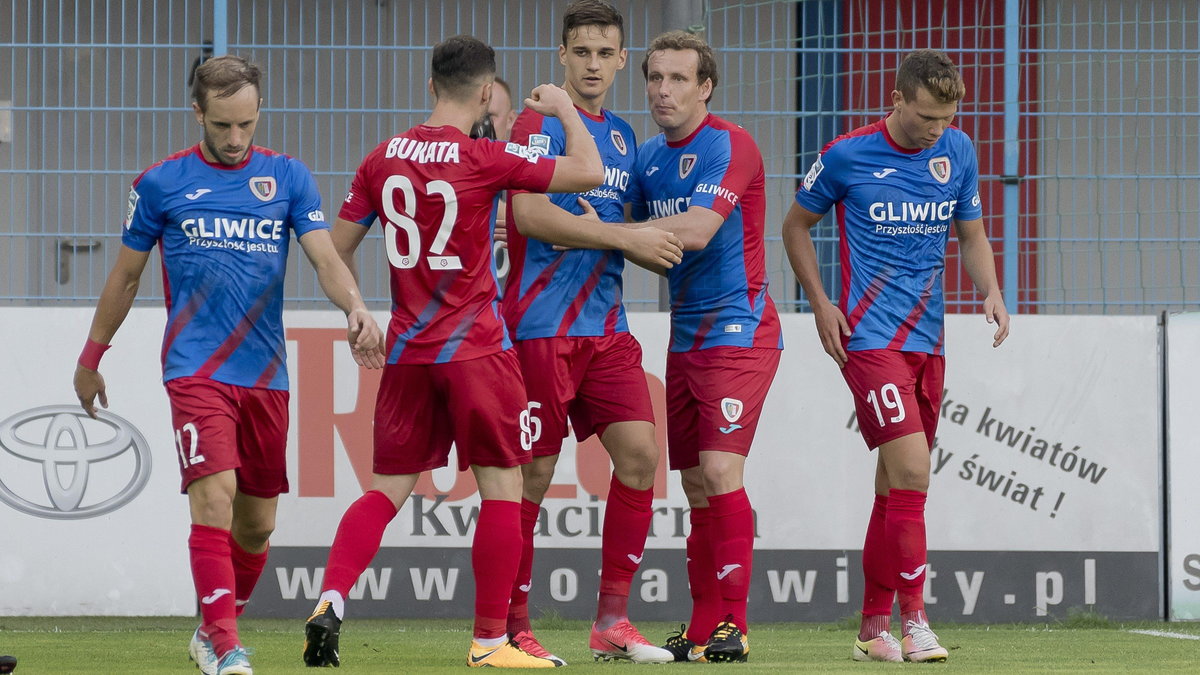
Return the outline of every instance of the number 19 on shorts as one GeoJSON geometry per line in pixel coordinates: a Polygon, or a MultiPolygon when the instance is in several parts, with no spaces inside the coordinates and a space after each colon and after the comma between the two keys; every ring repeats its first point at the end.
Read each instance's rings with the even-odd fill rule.
{"type": "Polygon", "coordinates": [[[905,419],[905,410],[897,386],[892,383],[886,383],[877,391],[873,389],[867,392],[867,402],[872,405],[880,427],[885,426],[885,408],[887,411],[888,421],[892,423],[899,423],[905,419]]]}

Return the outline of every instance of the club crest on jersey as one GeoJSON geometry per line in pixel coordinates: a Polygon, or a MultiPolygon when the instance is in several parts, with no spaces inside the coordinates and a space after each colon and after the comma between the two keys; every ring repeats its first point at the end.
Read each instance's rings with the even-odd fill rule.
{"type": "Polygon", "coordinates": [[[261,176],[257,177],[252,177],[249,181],[249,186],[255,197],[262,201],[267,202],[271,200],[275,197],[277,190],[276,179],[272,176],[261,176]]]}
{"type": "Polygon", "coordinates": [[[614,129],[610,131],[610,137],[613,145],[622,156],[627,156],[628,149],[624,138],[619,131],[614,129]]]}
{"type": "Polygon", "coordinates": [[[726,420],[732,424],[739,419],[743,411],[743,402],[737,399],[727,397],[722,399],[721,404],[721,410],[726,420]]]}
{"type": "Polygon", "coordinates": [[[678,175],[680,179],[686,178],[690,173],[696,164],[697,158],[697,154],[683,154],[680,158],[678,175]]]}
{"type": "Polygon", "coordinates": [[[550,136],[543,134],[533,134],[528,137],[527,147],[530,154],[535,157],[541,155],[548,155],[550,151],[550,136]]]}
{"type": "Polygon", "coordinates": [[[951,165],[949,157],[945,156],[932,158],[929,162],[929,170],[933,178],[941,184],[946,184],[949,180],[951,176],[951,165]]]}
{"type": "Polygon", "coordinates": [[[818,156],[803,179],[802,186],[805,190],[811,190],[819,175],[823,170],[823,164],[820,156],[818,156]]]}
{"type": "Polygon", "coordinates": [[[128,196],[127,211],[127,216],[124,225],[126,229],[130,229],[140,196],[135,189],[131,188],[128,196]]]}

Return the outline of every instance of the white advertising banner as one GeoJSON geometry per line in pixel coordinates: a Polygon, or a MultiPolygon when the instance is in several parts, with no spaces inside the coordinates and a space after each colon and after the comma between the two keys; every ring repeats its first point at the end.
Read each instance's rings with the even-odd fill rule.
{"type": "Polygon", "coordinates": [[[1167,447],[1168,505],[1168,563],[1170,618],[1181,620],[1200,620],[1200,494],[1196,477],[1200,475],[1200,455],[1197,451],[1200,430],[1200,312],[1169,316],[1167,323],[1167,386],[1169,435],[1167,447]]]}
{"type": "Polygon", "coordinates": [[[0,367],[0,495],[0,615],[191,615],[196,606],[187,553],[189,518],[186,498],[181,495],[168,403],[161,381],[160,345],[165,318],[164,309],[132,311],[102,363],[110,404],[97,421],[86,416],[76,399],[72,383],[76,361],[91,322],[91,308],[0,308],[0,341],[5,355],[0,367]]]}
{"type": "MultiPolygon", "coordinates": [[[[1092,606],[1109,616],[1160,617],[1160,414],[1158,328],[1153,317],[1017,317],[1009,342],[993,350],[990,326],[978,316],[947,317],[947,378],[927,512],[930,559],[926,598],[937,615],[980,622],[1064,615],[1071,607],[1092,606]]],[[[164,311],[134,309],[103,363],[114,418],[103,427],[78,415],[70,380],[91,309],[0,309],[0,339],[13,358],[3,366],[6,382],[22,384],[0,394],[0,530],[23,546],[0,548],[0,614],[191,614],[194,609],[186,552],[187,522],[158,358],[164,311]]],[[[837,620],[856,611],[862,590],[859,552],[871,503],[875,461],[855,429],[851,399],[835,365],[822,351],[809,315],[783,315],[786,348],[747,465],[746,485],[758,521],[751,603],[755,620],[837,620]]],[[[329,544],[343,512],[370,482],[372,416],[379,371],[358,370],[349,357],[340,312],[286,312],[292,392],[289,461],[290,494],[283,496],[268,569],[247,611],[261,615],[302,616],[316,597],[329,544]]],[[[446,467],[424,479],[384,536],[383,549],[352,594],[355,616],[470,616],[472,594],[469,549],[479,502],[472,477],[446,467]]],[[[568,616],[588,617],[594,608],[600,529],[610,473],[608,458],[594,437],[579,445],[568,437],[538,526],[532,604],[568,616]]],[[[682,619],[688,602],[683,560],[688,508],[676,475],[667,475],[665,453],[655,484],[656,518],[631,600],[639,618],[682,619]]],[[[657,418],[665,420],[663,383],[669,318],[661,314],[633,314],[629,324],[641,343],[657,418]]]]}

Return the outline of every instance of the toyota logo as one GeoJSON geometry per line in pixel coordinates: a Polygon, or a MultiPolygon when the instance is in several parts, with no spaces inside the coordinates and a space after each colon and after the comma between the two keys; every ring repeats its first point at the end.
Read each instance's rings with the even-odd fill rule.
{"type": "Polygon", "coordinates": [[[21,412],[0,423],[0,500],[24,513],[49,519],[84,519],[114,511],[132,500],[142,491],[149,479],[151,468],[149,444],[129,421],[105,411],[99,411],[97,421],[90,418],[77,406],[43,406],[21,412]]]}

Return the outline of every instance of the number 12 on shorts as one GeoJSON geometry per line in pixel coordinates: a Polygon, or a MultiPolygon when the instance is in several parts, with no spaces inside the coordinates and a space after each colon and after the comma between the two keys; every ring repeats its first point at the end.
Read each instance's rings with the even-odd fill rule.
{"type": "Polygon", "coordinates": [[[867,400],[873,407],[880,427],[885,426],[885,420],[884,411],[881,407],[880,402],[890,412],[895,413],[890,415],[888,420],[892,423],[899,423],[905,419],[905,411],[898,388],[892,383],[885,383],[878,391],[874,390],[868,391],[867,400]]]}
{"type": "Polygon", "coordinates": [[[182,464],[182,468],[186,469],[190,466],[205,461],[205,457],[197,452],[198,448],[198,431],[196,427],[193,423],[189,422],[179,429],[176,430],[175,437],[177,450],[182,464]],[[190,440],[189,449],[185,452],[183,435],[186,432],[190,440]]]}

